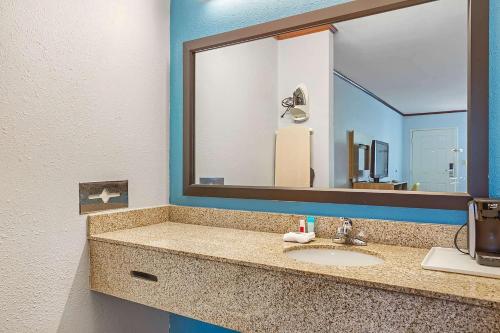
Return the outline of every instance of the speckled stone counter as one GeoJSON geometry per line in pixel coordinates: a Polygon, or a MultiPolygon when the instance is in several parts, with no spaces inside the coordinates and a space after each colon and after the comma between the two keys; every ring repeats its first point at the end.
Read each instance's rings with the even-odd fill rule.
{"type": "MultiPolygon", "coordinates": [[[[94,214],[89,216],[88,223],[88,235],[134,227],[155,224],[167,221],[234,229],[249,230],[282,234],[291,231],[296,231],[298,227],[298,221],[304,215],[234,210],[168,205],[141,209],[128,209],[94,214]]],[[[418,223],[383,220],[353,218],[354,229],[363,230],[371,243],[409,246],[407,247],[430,248],[434,246],[453,247],[453,238],[459,227],[454,225],[426,223],[418,223]]],[[[338,217],[316,216],[316,235],[321,238],[328,238],[332,236],[341,222],[338,217]]],[[[466,245],[465,233],[461,233],[458,242],[462,245],[466,245]]]]}
{"type": "MultiPolygon", "coordinates": [[[[410,331],[433,332],[500,332],[500,280],[423,270],[419,266],[428,249],[405,247],[370,243],[367,247],[353,249],[381,256],[385,261],[381,265],[361,267],[322,266],[294,261],[286,256],[286,249],[299,246],[334,247],[330,239],[319,239],[309,245],[299,245],[281,242],[281,234],[215,227],[193,224],[167,222],[152,224],[142,222],[133,229],[131,224],[116,223],[118,228],[88,227],[106,233],[89,233],[91,256],[91,286],[93,290],[237,330],[247,332],[406,332],[410,331]],[[137,270],[156,276],[158,281],[146,281],[132,277],[130,272],[137,270]]],[[[171,207],[162,213],[172,217],[171,207]]],[[[96,219],[98,225],[103,219],[96,219]]]]}

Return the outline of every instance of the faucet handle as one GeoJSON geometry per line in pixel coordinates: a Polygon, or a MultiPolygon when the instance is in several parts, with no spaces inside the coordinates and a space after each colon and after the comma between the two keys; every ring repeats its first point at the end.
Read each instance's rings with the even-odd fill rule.
{"type": "Polygon", "coordinates": [[[340,219],[343,225],[346,225],[347,224],[351,226],[352,228],[353,223],[351,219],[349,218],[344,217],[340,217],[340,219]]]}
{"type": "Polygon", "coordinates": [[[356,234],[355,238],[362,241],[366,242],[367,240],[367,234],[362,230],[361,230],[356,234]]]}
{"type": "Polygon", "coordinates": [[[355,237],[353,237],[351,241],[353,245],[366,246],[367,244],[367,237],[364,231],[362,231],[362,230],[358,232],[355,237]]]}
{"type": "Polygon", "coordinates": [[[341,217],[342,224],[341,229],[342,227],[343,231],[346,235],[350,233],[352,229],[353,223],[351,219],[343,217],[341,217]]]}

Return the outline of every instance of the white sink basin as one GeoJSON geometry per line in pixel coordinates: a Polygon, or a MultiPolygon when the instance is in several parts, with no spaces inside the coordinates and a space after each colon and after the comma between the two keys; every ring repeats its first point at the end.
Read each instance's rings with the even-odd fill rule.
{"type": "Polygon", "coordinates": [[[368,266],[380,264],[384,262],[384,260],[376,256],[354,251],[328,248],[305,248],[292,250],[286,252],[287,256],[298,261],[322,265],[339,266],[368,266]]]}

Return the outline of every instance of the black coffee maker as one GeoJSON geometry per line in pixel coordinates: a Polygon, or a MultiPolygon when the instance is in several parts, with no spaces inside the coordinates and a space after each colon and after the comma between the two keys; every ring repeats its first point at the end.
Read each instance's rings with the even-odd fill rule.
{"type": "Polygon", "coordinates": [[[495,266],[500,267],[500,200],[486,199],[475,199],[469,202],[468,233],[468,243],[469,253],[480,265],[495,266]]]}

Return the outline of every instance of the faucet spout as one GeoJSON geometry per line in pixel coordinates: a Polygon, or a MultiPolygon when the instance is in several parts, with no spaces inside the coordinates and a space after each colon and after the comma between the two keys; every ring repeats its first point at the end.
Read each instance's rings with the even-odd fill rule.
{"type": "Polygon", "coordinates": [[[352,231],[353,223],[351,219],[342,217],[341,218],[342,225],[338,227],[335,235],[332,240],[334,243],[341,244],[347,244],[354,245],[363,246],[367,245],[365,235],[362,231],[356,235],[352,237],[352,231]]]}

